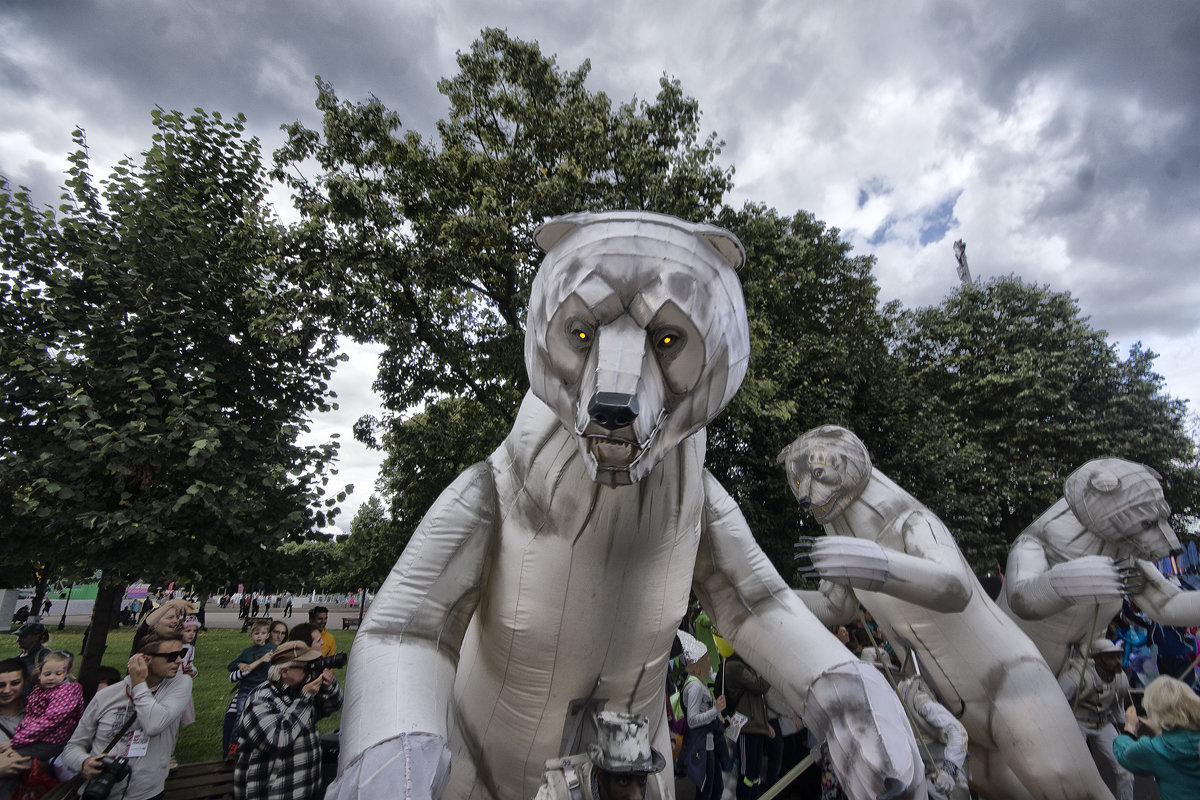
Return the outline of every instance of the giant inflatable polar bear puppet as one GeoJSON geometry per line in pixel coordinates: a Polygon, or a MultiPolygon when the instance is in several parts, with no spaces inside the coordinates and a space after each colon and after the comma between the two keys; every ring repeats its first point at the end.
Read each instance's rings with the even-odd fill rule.
{"type": "Polygon", "coordinates": [[[1200,624],[1200,592],[1184,592],[1164,578],[1150,559],[1159,559],[1180,549],[1180,543],[1169,523],[1170,510],[1161,489],[1159,473],[1144,465],[1113,457],[1089,461],[1066,479],[1063,496],[1017,537],[1010,550],[1001,605],[1039,648],[1051,668],[1058,672],[1072,651],[1104,634],[1110,620],[1122,609],[1122,593],[1128,593],[1147,617],[1164,625],[1185,626],[1200,624]]]}
{"type": "MultiPolygon", "coordinates": [[[[799,710],[815,735],[828,741],[841,780],[852,798],[926,797],[920,758],[898,700],[876,670],[857,661],[800,602],[757,547],[735,502],[704,468],[705,426],[734,397],[750,357],[748,323],[736,270],[744,256],[739,241],[723,230],[650,213],[612,212],[559,217],[540,228],[536,242],[548,252],[531,289],[525,355],[531,387],[508,437],[488,459],[466,470],[430,508],[372,606],[356,638],[342,723],[342,772],[331,798],[432,797],[527,800],[538,791],[545,760],[580,749],[580,719],[600,708],[649,716],[657,750],[669,750],[663,690],[671,645],[693,589],[726,638],[799,710]]],[[[651,796],[673,798],[672,772],[651,775],[651,796]]]]}
{"type": "Polygon", "coordinates": [[[846,623],[855,615],[859,601],[872,614],[891,643],[912,654],[923,678],[967,729],[973,788],[990,800],[1062,799],[1099,800],[1112,797],[1092,762],[1068,703],[1036,647],[985,593],[945,525],[927,508],[871,465],[868,450],[852,432],[830,424],[805,433],[781,453],[791,488],[801,505],[825,527],[827,535],[816,540],[809,555],[823,582],[819,590],[798,593],[826,624],[846,623]]]}

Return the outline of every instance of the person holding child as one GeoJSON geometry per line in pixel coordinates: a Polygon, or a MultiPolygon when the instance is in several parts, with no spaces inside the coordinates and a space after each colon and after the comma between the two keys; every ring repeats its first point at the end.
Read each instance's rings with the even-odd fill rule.
{"type": "Polygon", "coordinates": [[[50,651],[43,656],[37,675],[38,686],[28,696],[23,719],[11,738],[11,746],[19,754],[40,759],[47,768],[52,759],[59,755],[72,734],[83,713],[84,707],[82,688],[71,675],[73,655],[66,651],[50,651]]]}
{"type": "Polygon", "coordinates": [[[22,720],[25,711],[26,697],[24,690],[26,675],[23,663],[17,658],[0,660],[0,800],[10,800],[22,774],[32,767],[32,759],[16,752],[9,745],[9,741],[22,720]]]}
{"type": "Polygon", "coordinates": [[[287,623],[281,620],[272,622],[269,634],[269,640],[276,648],[284,643],[287,639],[289,631],[287,623]]]}
{"type": "Polygon", "coordinates": [[[177,638],[182,630],[185,617],[192,612],[193,607],[183,599],[172,599],[161,604],[146,616],[136,630],[131,648],[131,656],[139,652],[144,639],[148,634],[153,633],[161,637],[172,637],[177,638]]]}
{"type": "Polygon", "coordinates": [[[254,618],[250,627],[249,634],[251,644],[229,663],[230,681],[238,684],[236,692],[226,712],[223,725],[223,753],[226,758],[232,756],[236,750],[232,747],[236,742],[236,727],[247,700],[254,691],[267,682],[270,657],[276,646],[269,641],[270,619],[254,618]]]}

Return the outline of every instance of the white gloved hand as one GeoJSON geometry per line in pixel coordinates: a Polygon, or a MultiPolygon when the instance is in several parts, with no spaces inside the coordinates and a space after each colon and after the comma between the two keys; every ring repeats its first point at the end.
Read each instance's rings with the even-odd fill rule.
{"type": "Polygon", "coordinates": [[[1055,565],[1046,574],[1052,588],[1061,598],[1075,602],[1120,598],[1123,593],[1122,577],[1115,562],[1111,558],[1104,556],[1084,556],[1055,565]]]}
{"type": "Polygon", "coordinates": [[[817,538],[813,543],[809,556],[821,579],[850,586],[857,589],[876,590],[883,586],[888,575],[888,561],[886,549],[872,541],[842,536],[826,536],[817,538]]]}
{"type": "Polygon", "coordinates": [[[937,790],[941,795],[948,796],[954,789],[956,784],[955,780],[950,774],[945,771],[938,772],[933,781],[933,788],[937,790]]]}

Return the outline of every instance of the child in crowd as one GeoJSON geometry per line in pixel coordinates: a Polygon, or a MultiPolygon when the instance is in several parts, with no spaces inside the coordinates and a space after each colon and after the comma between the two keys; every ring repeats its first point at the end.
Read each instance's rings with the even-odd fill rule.
{"type": "Polygon", "coordinates": [[[44,655],[38,667],[37,677],[38,685],[28,697],[24,718],[12,735],[11,747],[22,755],[35,757],[47,763],[60,753],[72,734],[83,713],[84,707],[82,688],[71,676],[73,655],[65,651],[51,651],[44,655]]]}
{"type": "Polygon", "coordinates": [[[236,694],[226,712],[223,728],[223,755],[227,757],[232,756],[231,747],[236,741],[236,725],[247,700],[252,692],[267,682],[270,656],[276,646],[269,641],[270,619],[260,618],[253,620],[249,632],[251,645],[243,650],[227,667],[230,671],[230,681],[238,684],[236,694]]]}
{"type": "MultiPolygon", "coordinates": [[[[199,619],[195,615],[190,615],[185,618],[181,635],[183,654],[179,661],[179,674],[185,674],[193,678],[198,674],[194,666],[195,654],[195,643],[200,627],[199,619]]],[[[195,721],[195,712],[193,702],[190,698],[188,704],[181,717],[181,726],[186,726],[195,721]]]]}
{"type": "Polygon", "coordinates": [[[200,627],[199,619],[194,615],[189,615],[184,620],[181,638],[184,652],[180,660],[180,673],[195,677],[197,673],[194,667],[195,653],[195,643],[200,627]]]}

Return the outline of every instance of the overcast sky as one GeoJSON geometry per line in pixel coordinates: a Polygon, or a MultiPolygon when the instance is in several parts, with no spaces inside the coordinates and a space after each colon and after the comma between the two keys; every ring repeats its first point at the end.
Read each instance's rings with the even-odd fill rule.
{"type": "MultiPolygon", "coordinates": [[[[1123,350],[1138,339],[1155,351],[1172,396],[1200,400],[1200,276],[1200,4],[1193,2],[1065,1],[945,2],[656,2],[316,0],[108,0],[104,2],[3,0],[0,13],[0,174],[54,204],[75,125],[85,127],[97,174],[149,145],[151,108],[242,112],[268,154],[282,141],[279,125],[297,119],[316,126],[314,75],[330,80],[343,100],[375,95],[426,138],[447,109],[435,81],[455,72],[454,53],[468,48],[484,26],[502,27],[518,38],[537,41],[568,70],[591,58],[590,88],[620,101],[653,97],[662,74],[678,78],[704,111],[703,126],[727,140],[722,162],[736,168],[733,205],[752,199],[790,213],[803,208],[843,231],[858,252],[875,254],[883,300],[898,299],[909,307],[937,303],[956,285],[952,241],[966,239],[971,270],[978,280],[1011,273],[1075,294],[1083,310],[1123,350]]],[[[343,528],[371,490],[379,457],[352,444],[351,424],[362,413],[379,413],[371,387],[376,365],[369,349],[351,347],[352,358],[336,377],[342,412],[316,422],[317,435],[343,434],[342,478],[357,485],[339,523],[343,528]]]]}

